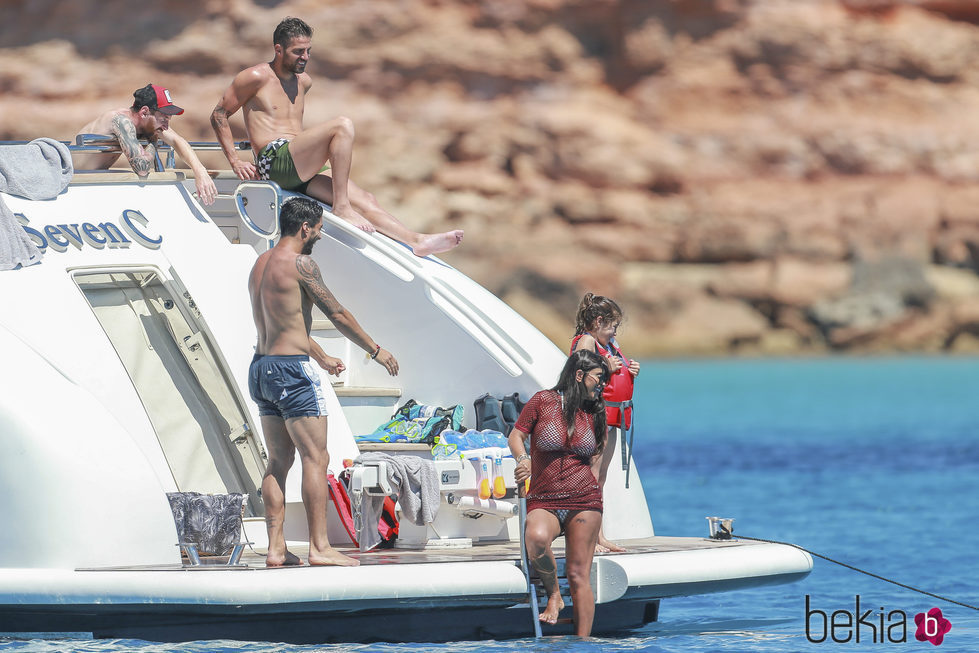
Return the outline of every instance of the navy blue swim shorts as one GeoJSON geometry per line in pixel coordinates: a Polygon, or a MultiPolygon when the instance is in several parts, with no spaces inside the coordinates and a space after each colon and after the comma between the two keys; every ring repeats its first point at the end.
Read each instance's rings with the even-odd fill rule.
{"type": "Polygon", "coordinates": [[[328,416],[319,376],[312,366],[307,355],[296,355],[276,356],[255,354],[249,369],[249,390],[252,398],[257,402],[260,416],[272,415],[284,418],[328,416]]]}

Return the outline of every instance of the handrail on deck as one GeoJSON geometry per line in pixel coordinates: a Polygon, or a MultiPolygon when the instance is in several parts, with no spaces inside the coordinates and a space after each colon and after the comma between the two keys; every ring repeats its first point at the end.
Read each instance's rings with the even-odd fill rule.
{"type": "MultiPolygon", "coordinates": [[[[108,135],[100,134],[78,134],[74,141],[59,141],[73,152],[93,152],[122,153],[117,138],[108,135]]],[[[175,154],[172,148],[163,142],[157,145],[156,162],[156,173],[175,168],[175,154]],[[160,155],[161,150],[167,152],[166,163],[161,160],[160,155]]],[[[222,151],[221,145],[215,141],[188,141],[193,150],[206,151],[222,151]]],[[[234,149],[244,151],[251,150],[250,141],[244,140],[234,142],[234,149]]],[[[0,146],[7,145],[20,145],[27,144],[31,141],[18,141],[0,141],[0,146]]],[[[139,139],[142,145],[148,144],[147,139],[139,139]]]]}
{"type": "MultiPolygon", "coordinates": [[[[98,134],[78,134],[74,142],[62,141],[73,151],[106,151],[117,152],[121,151],[116,138],[108,135],[98,134]]],[[[221,145],[215,141],[188,141],[193,150],[209,151],[222,151],[221,145]]],[[[234,149],[239,150],[251,150],[251,143],[246,140],[234,142],[234,149]]],[[[171,150],[170,146],[164,143],[160,143],[157,148],[171,150]]],[[[148,144],[147,139],[140,139],[140,144],[148,144]]],[[[16,141],[7,141],[2,144],[18,143],[16,141]]]]}

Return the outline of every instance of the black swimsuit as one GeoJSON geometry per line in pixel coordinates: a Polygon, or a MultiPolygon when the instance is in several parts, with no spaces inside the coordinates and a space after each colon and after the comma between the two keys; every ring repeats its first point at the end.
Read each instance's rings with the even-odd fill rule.
{"type": "Polygon", "coordinates": [[[564,535],[566,529],[566,525],[569,519],[579,512],[581,512],[580,510],[562,509],[547,509],[547,511],[556,516],[559,522],[561,528],[560,535],[564,535]]]}

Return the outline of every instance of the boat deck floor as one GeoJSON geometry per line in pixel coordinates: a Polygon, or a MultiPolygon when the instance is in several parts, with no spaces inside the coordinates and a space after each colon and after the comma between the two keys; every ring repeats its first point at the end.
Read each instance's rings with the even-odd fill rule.
{"type": "MultiPolygon", "coordinates": [[[[336,547],[343,553],[359,560],[362,565],[419,564],[520,560],[519,542],[478,544],[463,548],[430,546],[424,549],[398,548],[378,549],[368,552],[361,552],[353,547],[336,547]]],[[[652,536],[647,538],[615,541],[627,550],[622,553],[595,554],[598,556],[620,556],[638,554],[683,551],[735,546],[752,546],[753,543],[735,540],[724,541],[693,537],[652,536]]],[[[202,556],[200,565],[171,565],[133,566],[90,569],[84,570],[200,570],[235,569],[244,570],[265,569],[264,548],[252,549],[246,548],[237,566],[227,567],[228,556],[202,556]]],[[[290,543],[289,550],[304,560],[308,557],[308,544],[290,543]]],[[[560,536],[552,546],[555,556],[560,559],[564,557],[565,541],[560,536]]]]}
{"type": "MultiPolygon", "coordinates": [[[[469,562],[511,560],[520,560],[519,542],[477,544],[464,548],[454,548],[428,547],[424,549],[393,548],[376,550],[362,553],[355,549],[339,549],[345,554],[358,559],[362,565],[391,564],[419,564],[449,562],[469,562]]],[[[618,545],[625,547],[627,552],[596,555],[623,555],[711,548],[745,544],[744,542],[711,540],[706,538],[654,536],[648,538],[618,541],[618,545]]],[[[248,550],[241,561],[249,565],[264,565],[264,558],[248,550]]],[[[551,547],[556,557],[564,558],[565,540],[560,536],[551,547]]],[[[304,558],[308,552],[308,547],[296,547],[292,552],[304,558]]]]}

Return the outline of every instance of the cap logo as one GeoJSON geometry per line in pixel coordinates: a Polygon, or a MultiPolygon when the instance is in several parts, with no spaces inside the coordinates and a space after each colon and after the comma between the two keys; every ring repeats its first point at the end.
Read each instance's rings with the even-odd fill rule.
{"type": "Polygon", "coordinates": [[[168,115],[179,115],[185,112],[183,109],[174,104],[169,89],[162,86],[154,85],[147,85],[152,89],[154,97],[148,99],[147,103],[152,108],[168,115]]]}

